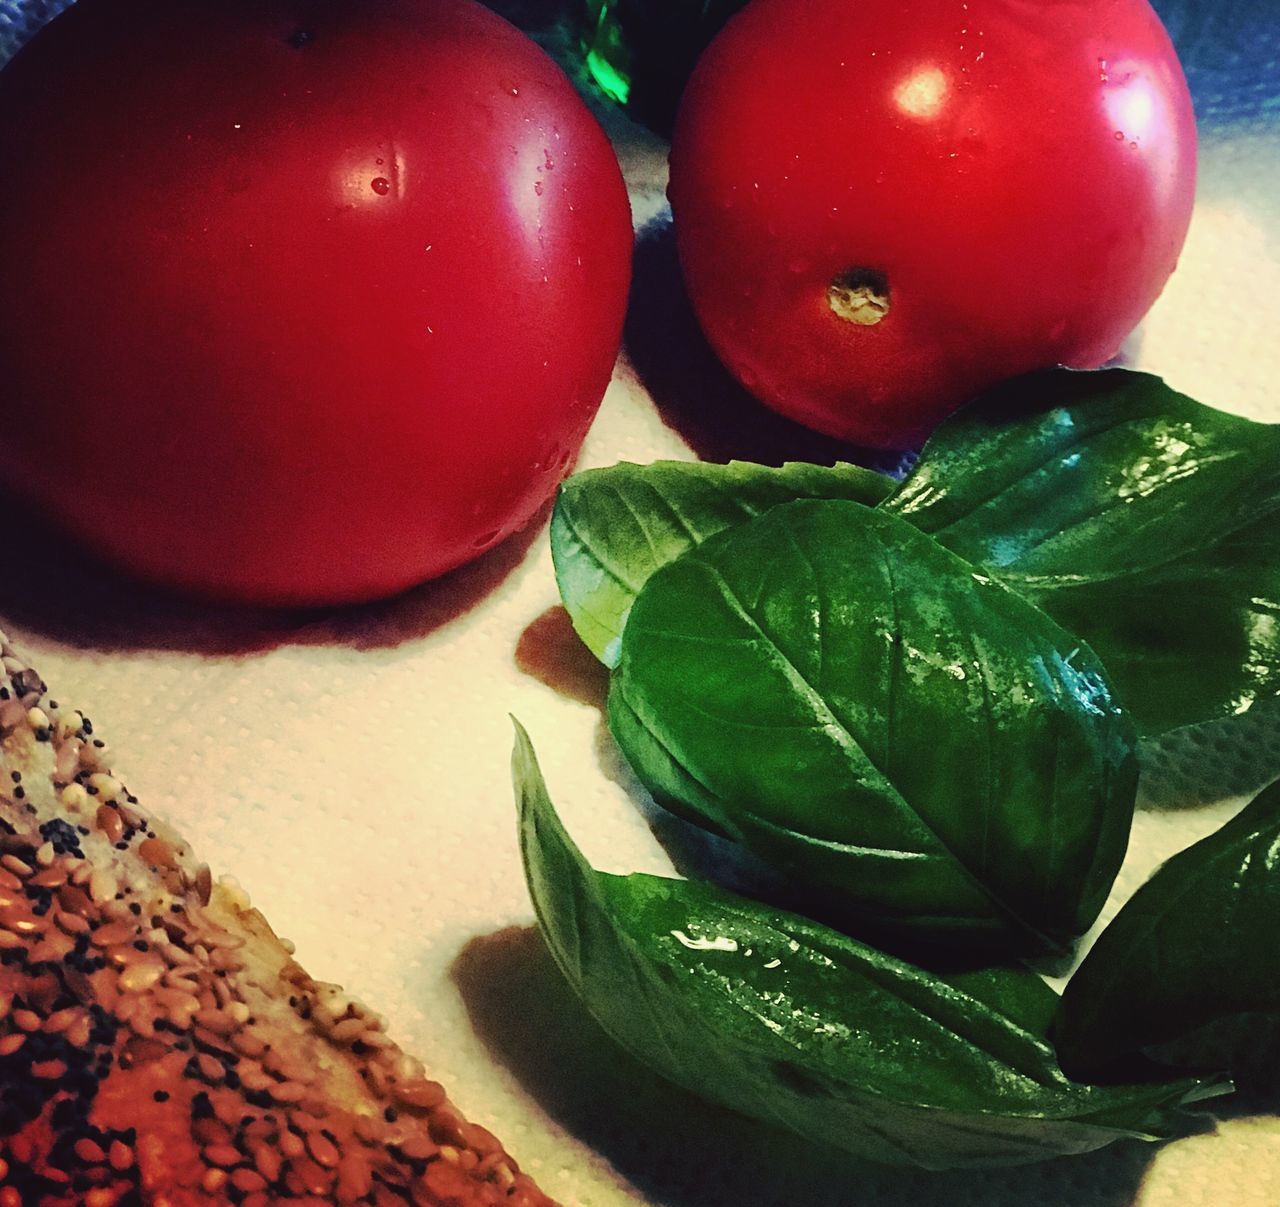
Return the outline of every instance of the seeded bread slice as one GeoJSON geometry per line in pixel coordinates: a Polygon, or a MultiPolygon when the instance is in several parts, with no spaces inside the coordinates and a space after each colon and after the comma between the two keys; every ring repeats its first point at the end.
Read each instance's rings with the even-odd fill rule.
{"type": "Polygon", "coordinates": [[[275,1203],[538,1207],[551,1204],[487,1130],[463,1119],[419,1064],[389,1041],[378,1017],[331,985],[313,982],[239,889],[214,880],[173,831],[147,815],[107,766],[104,748],[87,718],[46,700],[44,683],[0,634],[0,1155],[0,1207],[112,1207],[236,1203],[251,1207],[275,1203]]]}

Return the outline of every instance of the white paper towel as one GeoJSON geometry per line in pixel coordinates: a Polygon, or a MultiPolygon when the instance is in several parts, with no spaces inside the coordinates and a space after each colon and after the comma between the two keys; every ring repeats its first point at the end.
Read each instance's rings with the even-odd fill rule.
{"type": "MultiPolygon", "coordinates": [[[[527,532],[463,571],[390,602],[318,616],[282,616],[165,600],[90,566],[33,522],[5,538],[0,620],[35,658],[56,697],[85,709],[112,747],[116,767],[148,806],[170,817],[217,869],[236,875],[316,977],[339,981],[389,1018],[393,1034],[422,1058],[469,1115],[491,1127],[550,1194],[571,1205],[843,1204],[966,1207],[1061,1204],[1085,1207],[1263,1205],[1280,1204],[1280,1119],[1240,1114],[1215,1132],[1156,1149],[1134,1144],[1018,1170],[942,1175],[884,1169],[821,1152],[664,1086],[604,1040],[562,985],[536,934],[518,860],[508,763],[513,713],[531,730],[554,798],[590,857],[604,869],[666,871],[669,866],[636,805],[637,793],[601,724],[602,675],[558,614],[543,515],[527,532]]],[[[1280,125],[1262,109],[1204,129],[1201,194],[1178,274],[1133,342],[1136,364],[1215,406],[1280,422],[1280,344],[1275,333],[1280,284],[1280,125]]],[[[671,457],[804,454],[808,438],[748,406],[711,360],[678,300],[670,239],[663,232],[665,147],[615,117],[609,120],[631,187],[640,235],[630,341],[583,452],[581,467],[671,457]]],[[[1216,827],[1239,800],[1195,809],[1142,810],[1110,913],[1161,858],[1216,827]]]]}

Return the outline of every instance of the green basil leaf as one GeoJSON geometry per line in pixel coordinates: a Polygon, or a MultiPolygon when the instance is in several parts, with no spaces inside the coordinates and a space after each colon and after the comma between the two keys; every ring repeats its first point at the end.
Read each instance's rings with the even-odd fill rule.
{"type": "Polygon", "coordinates": [[[1107,668],[1120,699],[1144,736],[1243,712],[1280,690],[1280,428],[1222,413],[1175,392],[1154,376],[1123,370],[1083,373],[1057,369],[1008,382],[942,425],[929,440],[914,471],[885,505],[969,561],[993,572],[1090,644],[1107,668]]]}
{"type": "Polygon", "coordinates": [[[573,475],[560,487],[551,525],[552,552],[561,598],[579,636],[605,665],[616,666],[619,639],[633,600],[649,575],[710,536],[754,516],[779,503],[800,498],[845,498],[874,505],[889,494],[894,484],[887,476],[849,464],[827,467],[796,462],[777,467],[743,463],[659,462],[643,466],[626,463],[573,475]]]}
{"type": "Polygon", "coordinates": [[[1101,935],[1067,985],[1054,1031],[1066,1067],[1099,1071],[1137,1051],[1178,1040],[1208,1025],[1247,1013],[1280,1014],[1280,954],[1274,940],[1280,925],[1280,787],[1279,783],[1264,791],[1222,828],[1168,860],[1135,893],[1101,935]]]}
{"type": "Polygon", "coordinates": [[[1101,667],[1089,649],[1034,607],[893,515],[845,501],[797,501],[720,534],[653,575],[632,606],[609,696],[609,725],[640,779],[661,803],[747,847],[791,881],[829,900],[829,918],[849,912],[878,925],[1016,941],[1031,949],[1061,951],[1091,923],[1106,897],[1127,846],[1137,775],[1130,726],[1112,699],[1101,667]]]}
{"type": "Polygon", "coordinates": [[[988,970],[950,979],[935,976],[808,920],[756,904],[711,885],[641,875],[613,876],[592,869],[569,838],[552,805],[527,735],[518,725],[513,764],[527,880],[543,934],[558,964],[590,1012],[617,1041],[668,1079],[722,1105],[870,1159],[936,1168],[1018,1163],[1092,1150],[1121,1137],[1164,1138],[1179,1124],[1178,1105],[1224,1089],[1191,1079],[1108,1087],[1073,1084],[1062,1072],[1044,1035],[1057,995],[1027,969],[988,970]]]}

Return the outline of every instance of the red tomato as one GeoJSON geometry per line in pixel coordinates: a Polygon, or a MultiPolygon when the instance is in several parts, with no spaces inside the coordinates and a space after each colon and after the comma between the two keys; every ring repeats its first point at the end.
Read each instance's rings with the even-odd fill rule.
{"type": "Polygon", "coordinates": [[[327,603],[383,596],[461,564],[528,522],[573,459],[612,374],[626,301],[632,240],[628,200],[612,148],[558,67],[523,34],[470,0],[81,0],[0,72],[0,227],[8,241],[0,265],[0,474],[82,540],[139,575],[209,594],[272,603],[327,603]]]}
{"type": "Polygon", "coordinates": [[[1093,368],[1111,357],[1159,294],[1176,263],[1189,224],[1194,188],[1196,131],[1185,80],[1167,35],[1146,0],[753,0],[708,48],[684,96],[673,141],[670,189],[678,248],[694,308],[711,343],[742,384],[776,409],[826,433],[874,446],[903,448],[918,441],[948,412],[997,380],[1055,363],[1093,368]]]}

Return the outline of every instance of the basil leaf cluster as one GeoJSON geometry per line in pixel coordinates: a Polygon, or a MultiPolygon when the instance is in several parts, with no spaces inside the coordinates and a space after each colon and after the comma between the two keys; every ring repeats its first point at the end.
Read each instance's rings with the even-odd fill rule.
{"type": "Polygon", "coordinates": [[[735,1110],[869,1159],[936,1169],[1022,1163],[1095,1149],[1122,1137],[1161,1139],[1189,1125],[1181,1106],[1223,1091],[1223,1085],[1190,1077],[1104,1086],[1075,1083],[1063,1074],[1047,1035],[1058,997],[1039,977],[1024,969],[992,969],[950,977],[936,976],[800,916],[767,908],[709,884],[638,875],[600,874],[585,861],[557,817],[526,732],[517,725],[513,765],[527,878],[543,934],[566,978],[607,1033],[671,1081],[735,1110]]]}
{"type": "Polygon", "coordinates": [[[576,475],[560,489],[551,540],[562,600],[580,636],[610,669],[609,728],[642,782],[662,805],[762,858],[828,926],[697,883],[600,875],[585,863],[558,821],[522,731],[514,758],[526,872],[543,931],[560,967],[607,1031],[672,1080],[737,1109],[872,1158],[938,1167],[1015,1162],[1090,1149],[1122,1135],[1157,1138],[1185,1125],[1180,1107],[1230,1086],[1186,1077],[1152,1061],[1225,1019],[1280,1011],[1280,965],[1259,937],[1280,923],[1280,787],[1269,789],[1216,834],[1168,861],[1107,926],[1060,999],[1034,974],[1014,966],[943,977],[864,942],[923,938],[956,951],[1065,952],[1097,916],[1125,853],[1134,803],[1138,740],[1276,709],[1280,682],[1280,428],[1229,416],[1178,394],[1146,373],[1050,371],[1009,382],[941,426],[901,484],[850,466],[626,465],[576,475]]]}

